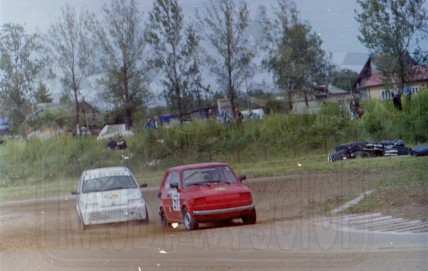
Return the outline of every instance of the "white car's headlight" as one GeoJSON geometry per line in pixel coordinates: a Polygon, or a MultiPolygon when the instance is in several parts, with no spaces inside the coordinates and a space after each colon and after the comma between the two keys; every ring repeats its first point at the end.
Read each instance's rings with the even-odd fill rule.
{"type": "Polygon", "coordinates": [[[140,198],[136,198],[138,199],[132,199],[128,200],[128,207],[137,206],[139,206],[143,205],[144,201],[140,198]]]}

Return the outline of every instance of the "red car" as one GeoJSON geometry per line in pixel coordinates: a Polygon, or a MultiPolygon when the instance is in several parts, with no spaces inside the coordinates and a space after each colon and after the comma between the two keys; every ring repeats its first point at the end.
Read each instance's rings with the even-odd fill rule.
{"type": "Polygon", "coordinates": [[[224,163],[213,162],[211,163],[202,163],[179,166],[167,169],[164,175],[158,196],[160,203],[160,215],[163,227],[167,227],[173,223],[183,223],[187,230],[197,229],[200,223],[235,219],[236,218],[241,218],[244,224],[256,224],[256,211],[251,192],[242,182],[247,176],[238,176],[228,164],[224,163]]]}

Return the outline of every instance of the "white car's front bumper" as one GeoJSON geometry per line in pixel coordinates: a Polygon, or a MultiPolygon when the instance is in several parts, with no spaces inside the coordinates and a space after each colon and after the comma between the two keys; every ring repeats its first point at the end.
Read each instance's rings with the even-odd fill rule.
{"type": "Polygon", "coordinates": [[[101,208],[91,209],[81,209],[81,217],[83,220],[84,225],[98,224],[107,223],[127,221],[136,220],[147,220],[147,214],[146,207],[145,203],[140,205],[130,207],[126,206],[113,206],[101,208]]]}

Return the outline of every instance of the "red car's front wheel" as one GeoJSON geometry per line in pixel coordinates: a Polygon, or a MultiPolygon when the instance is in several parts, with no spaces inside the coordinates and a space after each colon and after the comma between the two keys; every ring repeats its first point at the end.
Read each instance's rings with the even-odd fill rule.
{"type": "Polygon", "coordinates": [[[254,208],[249,215],[242,217],[242,220],[244,224],[255,224],[257,219],[256,211],[254,208]]]}
{"type": "Polygon", "coordinates": [[[191,213],[190,213],[186,207],[183,210],[183,220],[185,228],[190,231],[198,228],[198,223],[194,218],[191,213]]]}

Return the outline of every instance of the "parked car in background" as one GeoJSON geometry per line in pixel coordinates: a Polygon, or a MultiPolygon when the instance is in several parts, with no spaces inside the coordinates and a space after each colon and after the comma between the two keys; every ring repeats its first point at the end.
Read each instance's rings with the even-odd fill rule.
{"type": "Polygon", "coordinates": [[[199,223],[228,220],[238,218],[242,219],[244,224],[256,224],[256,211],[251,192],[242,182],[247,176],[242,176],[238,177],[231,167],[226,163],[211,162],[213,163],[203,163],[184,165],[170,168],[166,170],[162,180],[158,196],[160,203],[160,210],[159,214],[161,218],[162,224],[165,227],[174,223],[183,223],[187,230],[198,229],[199,223]]]}
{"type": "Polygon", "coordinates": [[[405,155],[409,155],[411,152],[411,148],[405,146],[403,141],[399,139],[400,140],[387,140],[376,142],[361,141],[351,142],[340,144],[336,146],[335,151],[328,155],[328,161],[333,161],[349,159],[361,157],[366,157],[364,158],[373,157],[390,156],[405,155]]]}
{"type": "Polygon", "coordinates": [[[241,111],[241,113],[243,116],[243,120],[245,121],[251,119],[264,119],[265,115],[264,110],[262,109],[254,109],[250,110],[245,110],[241,111]]]}
{"type": "Polygon", "coordinates": [[[403,155],[407,155],[411,154],[411,148],[405,146],[403,140],[399,139],[397,140],[386,140],[378,142],[384,146],[384,156],[392,156],[403,155]]]}
{"type": "Polygon", "coordinates": [[[146,203],[140,188],[146,185],[138,185],[134,176],[128,168],[124,167],[108,167],[93,169],[83,171],[78,186],[77,191],[71,194],[77,194],[76,210],[82,230],[86,225],[117,222],[135,220],[140,220],[148,224],[149,218],[146,203]]]}
{"type": "Polygon", "coordinates": [[[411,155],[414,156],[428,156],[428,145],[424,145],[422,146],[418,146],[414,148],[411,149],[411,155]]]}
{"type": "Polygon", "coordinates": [[[328,161],[334,161],[348,159],[363,157],[367,158],[368,157],[372,157],[383,156],[384,149],[383,145],[375,143],[364,141],[358,141],[354,142],[350,142],[337,145],[334,152],[330,153],[328,156],[328,161]]]}

